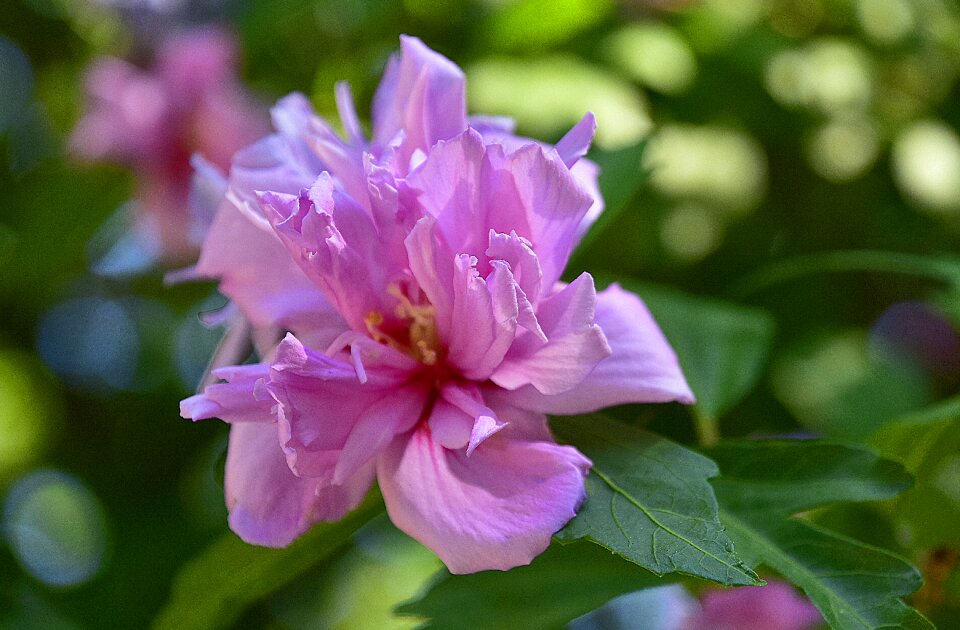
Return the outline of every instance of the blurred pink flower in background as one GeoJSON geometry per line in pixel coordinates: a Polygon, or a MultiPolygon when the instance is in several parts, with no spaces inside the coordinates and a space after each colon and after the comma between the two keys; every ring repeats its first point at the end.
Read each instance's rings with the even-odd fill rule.
{"type": "Polygon", "coordinates": [[[709,589],[701,595],[701,608],[683,624],[682,630],[808,630],[825,625],[822,616],[813,604],[799,594],[786,582],[768,578],[766,587],[740,587],[725,589],[709,589]]]}
{"type": "Polygon", "coordinates": [[[161,41],[150,69],[142,69],[118,58],[103,58],[94,62],[86,76],[87,108],[71,137],[72,152],[86,160],[118,163],[134,170],[137,184],[135,229],[146,250],[165,263],[185,262],[195,255],[204,231],[214,211],[199,199],[191,200],[192,156],[197,153],[209,165],[227,171],[234,152],[258,138],[266,129],[264,113],[244,90],[236,78],[236,45],[231,35],[218,28],[206,28],[174,32],[161,41]]]}
{"type": "Polygon", "coordinates": [[[390,61],[373,103],[372,139],[366,140],[345,83],[336,92],[346,139],[337,135],[300,94],[288,96],[272,111],[277,133],[238,153],[231,168],[228,191],[206,239],[195,274],[220,279],[220,287],[253,325],[291,331],[263,364],[221,368],[214,372],[222,381],[180,404],[185,418],[219,418],[232,423],[225,484],[231,527],[248,543],[285,546],[319,520],[336,520],[355,507],[377,478],[390,517],[397,526],[432,549],[456,574],[524,565],[543,550],[585,499],[584,480],[591,463],[572,447],[555,444],[545,414],[577,414],[627,402],[693,401],[671,347],[639,298],[615,285],[598,294],[588,273],[565,285],[559,278],[580,238],[602,209],[596,185],[597,169],[584,158],[596,125],[589,114],[554,147],[515,136],[508,120],[466,117],[465,80],[459,68],[414,38],[404,37],[401,54],[390,61]]]}

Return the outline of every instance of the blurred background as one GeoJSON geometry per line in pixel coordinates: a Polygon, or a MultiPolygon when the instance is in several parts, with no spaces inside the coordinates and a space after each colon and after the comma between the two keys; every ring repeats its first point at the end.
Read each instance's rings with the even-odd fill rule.
{"type": "MultiPolygon", "coordinates": [[[[930,585],[912,602],[942,624],[959,623],[960,443],[951,401],[960,386],[959,294],[951,260],[960,250],[960,7],[951,0],[354,0],[4,0],[0,29],[0,626],[19,628],[135,628],[147,626],[169,599],[172,579],[187,560],[227,531],[221,485],[227,427],[215,421],[193,424],[179,418],[177,401],[193,392],[222,332],[209,321],[225,302],[210,283],[163,284],[191,262],[210,206],[202,191],[189,193],[191,153],[202,153],[197,168],[226,169],[232,152],[266,131],[270,103],[292,90],[306,92],[322,116],[335,121],[334,82],[350,80],[362,118],[399,33],[412,33],[465,68],[470,112],[513,116],[523,134],[554,142],[589,109],[599,124],[593,157],[604,167],[610,217],[592,233],[569,270],[588,269],[607,279],[632,279],[755,308],[771,322],[772,343],[752,392],[719,418],[722,436],[810,433],[870,443],[893,455],[924,462],[917,487],[891,505],[828,510],[818,518],[832,527],[898,550],[926,569],[930,585]],[[897,421],[938,403],[944,422],[898,433],[897,421]]],[[[249,610],[242,627],[323,628],[410,627],[413,622],[389,618],[390,607],[414,594],[440,564],[428,553],[378,520],[329,565],[312,570],[249,610]]],[[[692,443],[695,433],[686,410],[669,407],[623,411],[676,439],[692,443]]]]}

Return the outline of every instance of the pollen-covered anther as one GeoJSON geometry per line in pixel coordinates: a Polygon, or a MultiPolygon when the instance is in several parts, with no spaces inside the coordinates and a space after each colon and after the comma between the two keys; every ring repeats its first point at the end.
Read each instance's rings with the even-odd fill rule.
{"type": "Polygon", "coordinates": [[[386,318],[378,311],[370,311],[364,319],[369,334],[375,341],[396,349],[426,365],[432,366],[439,363],[441,355],[441,346],[436,324],[434,307],[429,304],[416,304],[396,285],[390,285],[387,292],[398,301],[393,313],[401,325],[406,327],[406,338],[402,340],[403,328],[392,334],[385,329],[386,318]]]}

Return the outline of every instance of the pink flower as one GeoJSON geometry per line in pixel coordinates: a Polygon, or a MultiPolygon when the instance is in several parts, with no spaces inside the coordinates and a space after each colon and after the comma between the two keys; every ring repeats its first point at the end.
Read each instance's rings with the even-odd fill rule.
{"type": "Polygon", "coordinates": [[[317,521],[337,519],[358,504],[376,477],[393,523],[436,552],[455,574],[528,564],[575,513],[585,497],[584,480],[591,463],[573,448],[554,443],[544,414],[576,414],[622,403],[694,400],[671,349],[641,300],[615,285],[598,294],[588,273],[566,285],[558,280],[571,253],[599,207],[594,166],[583,159],[595,127],[590,114],[553,148],[514,136],[504,121],[467,118],[461,70],[414,38],[402,38],[402,54],[390,62],[374,101],[372,139],[364,139],[345,85],[337,86],[346,139],[340,139],[298,94],[285,98],[273,112],[278,133],[237,154],[230,175],[230,188],[203,247],[196,273],[219,278],[221,288],[256,326],[290,330],[266,363],[219,369],[221,382],[180,403],[183,416],[195,419],[218,417],[232,424],[225,481],[231,527],[248,543],[285,546],[317,521]]]}
{"type": "Polygon", "coordinates": [[[760,587],[740,587],[722,590],[712,589],[705,592],[701,599],[701,609],[683,625],[683,630],[806,630],[824,625],[823,618],[812,603],[799,595],[788,583],[768,578],[767,586],[760,587]]]}
{"type": "Polygon", "coordinates": [[[175,261],[195,253],[200,240],[196,237],[210,217],[190,216],[189,201],[192,174],[191,155],[198,153],[211,164],[226,171],[235,152],[259,137],[265,129],[260,112],[235,79],[235,43],[226,32],[214,28],[172,34],[163,41],[149,70],[142,70],[120,59],[104,58],[95,62],[88,71],[86,82],[88,105],[71,138],[71,149],[84,160],[109,161],[131,167],[137,174],[139,234],[154,239],[162,257],[175,261]]]}

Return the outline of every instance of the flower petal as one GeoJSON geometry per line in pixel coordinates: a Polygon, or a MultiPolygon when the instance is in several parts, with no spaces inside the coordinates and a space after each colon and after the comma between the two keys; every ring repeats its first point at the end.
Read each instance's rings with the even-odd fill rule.
{"type": "Polygon", "coordinates": [[[442,446],[449,449],[462,449],[468,444],[475,422],[473,417],[465,413],[458,407],[439,397],[434,403],[428,422],[433,437],[442,446]]]}
{"type": "Polygon", "coordinates": [[[492,569],[506,570],[529,562],[549,545],[552,535],[573,517],[585,497],[584,479],[591,463],[573,448],[544,442],[522,442],[495,436],[485,442],[468,458],[463,450],[446,450],[432,437],[425,425],[407,436],[398,437],[378,461],[378,476],[390,519],[401,529],[437,553],[452,573],[460,574],[492,569]]]}
{"type": "Polygon", "coordinates": [[[374,468],[370,467],[342,486],[330,486],[317,479],[303,479],[296,476],[288,468],[277,440],[276,428],[266,425],[246,423],[234,425],[231,429],[226,463],[225,492],[230,528],[248,543],[272,547],[282,547],[288,545],[318,520],[337,520],[362,500],[372,481],[374,468]]]}
{"type": "Polygon", "coordinates": [[[241,422],[272,423],[275,419],[272,409],[275,401],[268,396],[258,396],[256,390],[259,384],[268,374],[268,366],[261,364],[256,365],[234,366],[214,370],[214,376],[225,381],[207,386],[202,393],[183,400],[180,404],[181,416],[195,420],[207,419],[215,417],[229,423],[241,422]]]}
{"type": "Polygon", "coordinates": [[[264,192],[258,195],[261,206],[271,219],[276,231],[299,266],[343,316],[354,330],[365,331],[365,318],[373,311],[385,312],[383,303],[390,274],[399,272],[381,265],[378,256],[380,242],[370,217],[348,197],[338,192],[334,181],[328,173],[321,173],[309,190],[293,195],[264,192]]]}
{"type": "Polygon", "coordinates": [[[544,342],[530,331],[520,335],[502,363],[490,377],[493,382],[507,389],[517,389],[525,385],[531,385],[543,394],[552,395],[569,390],[582,381],[602,359],[610,355],[611,350],[601,328],[594,323],[596,294],[592,277],[585,272],[572,283],[541,303],[536,313],[539,323],[548,340],[544,342]]]}
{"type": "MultiPolygon", "coordinates": [[[[361,204],[365,198],[366,185],[362,163],[363,147],[359,144],[344,142],[330,126],[316,114],[310,102],[303,94],[293,93],[281,99],[271,111],[274,123],[287,148],[287,155],[292,167],[305,175],[307,181],[300,186],[307,186],[320,172],[327,171],[333,174],[344,191],[361,204]]],[[[272,186],[261,186],[251,190],[267,190],[292,193],[297,190],[280,190],[272,186]]],[[[351,121],[345,120],[348,130],[351,121]]],[[[342,100],[339,89],[338,102],[342,100]]]]}
{"type": "Polygon", "coordinates": [[[596,321],[603,330],[612,350],[612,354],[599,362],[584,380],[568,391],[553,396],[545,396],[530,386],[503,395],[517,406],[545,413],[567,415],[589,412],[613,405],[637,402],[652,403],[675,401],[689,404],[694,402],[694,396],[685,380],[675,354],[647,308],[638,297],[614,284],[598,295],[596,314],[596,321]]]}
{"type": "Polygon", "coordinates": [[[427,394],[424,388],[411,386],[399,388],[367,407],[357,419],[341,451],[334,473],[333,483],[340,484],[360,470],[377,456],[392,440],[395,435],[409,431],[420,418],[424,410],[427,394]]]}
{"type": "MultiPolygon", "coordinates": [[[[540,145],[530,144],[507,156],[503,168],[511,174],[518,206],[525,210],[529,234],[517,229],[518,233],[529,239],[538,255],[543,274],[542,289],[545,295],[559,279],[578,240],[579,226],[594,202],[593,198],[572,175],[555,152],[547,152],[540,145]]],[[[504,233],[513,228],[505,217],[498,216],[491,208],[490,226],[504,233]]],[[[507,209],[506,204],[498,204],[500,208],[507,209]]],[[[510,222],[516,223],[515,217],[510,222]]]]}
{"type": "Polygon", "coordinates": [[[398,157],[403,175],[416,150],[427,152],[438,140],[449,139],[467,128],[465,85],[464,74],[453,62],[425,46],[422,41],[414,37],[401,36],[401,56],[391,58],[374,98],[373,113],[374,142],[385,148],[402,130],[403,136],[398,157]]]}
{"type": "Polygon", "coordinates": [[[438,228],[449,245],[454,251],[476,255],[482,252],[488,241],[488,229],[486,201],[483,196],[488,187],[485,178],[485,149],[482,137],[475,130],[469,129],[453,138],[439,143],[427,154],[426,161],[405,180],[425,213],[436,219],[438,228]]]}
{"type": "Polygon", "coordinates": [[[595,134],[597,125],[593,113],[587,113],[555,146],[556,151],[565,165],[570,168],[586,155],[595,134]]]}
{"type": "Polygon", "coordinates": [[[506,427],[506,423],[500,421],[495,413],[485,403],[479,389],[475,385],[464,383],[455,384],[449,383],[442,388],[441,394],[444,400],[455,406],[469,418],[471,427],[468,440],[466,444],[466,454],[468,458],[482,442],[506,427]]]}
{"type": "MultiPolygon", "coordinates": [[[[279,440],[291,470],[304,477],[332,475],[341,453],[365,412],[378,402],[400,387],[402,376],[372,367],[368,372],[366,383],[361,383],[353,364],[320,354],[303,346],[296,338],[289,335],[279,345],[276,359],[271,366],[271,377],[267,388],[278,404],[277,413],[279,440]]],[[[360,466],[353,466],[348,473],[342,473],[338,481],[342,481],[360,466]]]]}
{"type": "Polygon", "coordinates": [[[236,303],[250,322],[258,327],[281,326],[302,334],[310,330],[328,330],[333,337],[346,328],[346,323],[293,261],[281,242],[274,233],[257,225],[229,201],[223,201],[207,234],[196,269],[198,277],[220,278],[219,291],[236,303]]]}

